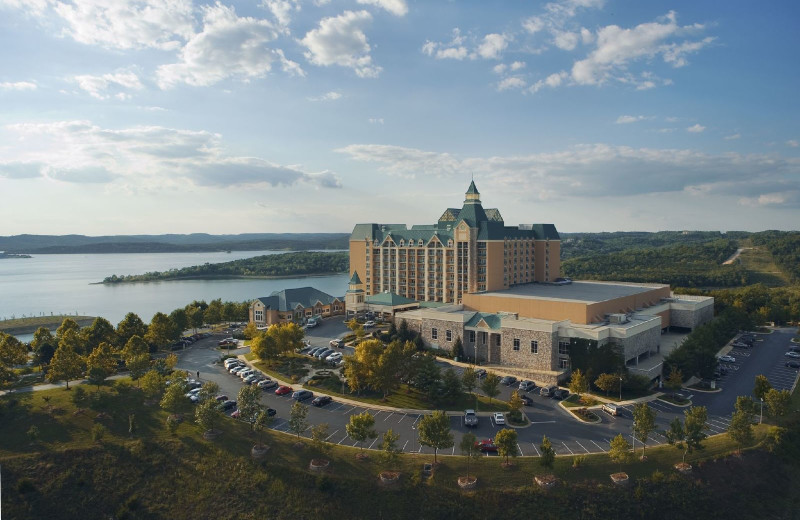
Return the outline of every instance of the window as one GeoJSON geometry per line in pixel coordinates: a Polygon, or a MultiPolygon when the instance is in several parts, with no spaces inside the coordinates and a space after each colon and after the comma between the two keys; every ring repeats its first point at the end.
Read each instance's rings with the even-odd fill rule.
{"type": "Polygon", "coordinates": [[[534,340],[532,340],[530,345],[531,353],[536,354],[538,353],[538,341],[534,340]]]}
{"type": "Polygon", "coordinates": [[[431,337],[433,340],[437,340],[438,338],[438,332],[437,328],[432,328],[431,331],[431,337]]]}
{"type": "Polygon", "coordinates": [[[499,335],[495,335],[496,342],[495,340],[496,347],[501,345],[501,336],[499,335]]]}
{"type": "Polygon", "coordinates": [[[469,331],[469,342],[471,343],[475,343],[476,339],[476,336],[475,331],[469,331]]]}
{"type": "Polygon", "coordinates": [[[263,321],[263,311],[261,310],[255,310],[254,313],[254,321],[260,322],[263,321]]]}
{"type": "Polygon", "coordinates": [[[566,369],[570,368],[569,367],[569,359],[567,358],[562,358],[564,357],[560,358],[559,359],[559,368],[566,369]]]}
{"type": "Polygon", "coordinates": [[[513,350],[515,351],[519,351],[520,349],[520,341],[518,338],[514,338],[513,341],[513,350]]]}
{"type": "Polygon", "coordinates": [[[452,340],[452,331],[450,330],[446,330],[446,338],[445,338],[447,342],[451,342],[452,340]]]}
{"type": "Polygon", "coordinates": [[[570,344],[569,340],[559,340],[558,349],[559,347],[559,354],[564,355],[568,355],[569,353],[569,346],[570,344]]]}

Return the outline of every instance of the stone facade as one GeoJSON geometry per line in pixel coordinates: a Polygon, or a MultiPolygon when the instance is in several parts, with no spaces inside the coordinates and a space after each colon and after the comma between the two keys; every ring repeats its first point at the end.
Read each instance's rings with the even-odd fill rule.
{"type": "Polygon", "coordinates": [[[541,371],[549,371],[558,365],[557,345],[558,345],[557,333],[503,327],[502,332],[501,357],[500,363],[517,367],[541,371]],[[537,341],[537,353],[531,353],[531,341],[537,341]],[[519,341],[519,350],[514,350],[515,339],[519,341]]]}
{"type": "Polygon", "coordinates": [[[708,322],[713,318],[713,304],[707,305],[695,309],[689,308],[682,308],[683,306],[676,304],[671,305],[670,314],[670,326],[692,329],[692,330],[698,326],[708,322]]]}

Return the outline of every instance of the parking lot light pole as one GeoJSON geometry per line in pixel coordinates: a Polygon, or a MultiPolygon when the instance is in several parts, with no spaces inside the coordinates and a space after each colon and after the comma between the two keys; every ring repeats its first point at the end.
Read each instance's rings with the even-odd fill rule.
{"type": "Polygon", "coordinates": [[[620,379],[620,401],[622,401],[622,386],[623,378],[620,374],[619,381],[620,379]]]}
{"type": "Polygon", "coordinates": [[[763,402],[764,402],[763,398],[764,397],[760,398],[760,415],[759,424],[761,424],[763,420],[763,402]]]}

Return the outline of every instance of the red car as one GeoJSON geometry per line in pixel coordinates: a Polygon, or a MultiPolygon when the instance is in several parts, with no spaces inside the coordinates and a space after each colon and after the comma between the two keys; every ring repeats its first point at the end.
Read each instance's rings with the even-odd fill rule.
{"type": "Polygon", "coordinates": [[[496,453],[498,450],[496,445],[494,444],[493,439],[485,439],[475,443],[475,447],[479,449],[482,452],[491,452],[496,453]]]}
{"type": "Polygon", "coordinates": [[[292,388],[288,386],[282,385],[283,386],[279,386],[275,391],[275,395],[282,395],[289,394],[293,392],[292,388]]]}

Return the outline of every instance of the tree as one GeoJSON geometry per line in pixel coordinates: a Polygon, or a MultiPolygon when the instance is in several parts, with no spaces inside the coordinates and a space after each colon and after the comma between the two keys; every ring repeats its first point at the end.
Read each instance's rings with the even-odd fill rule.
{"type": "Polygon", "coordinates": [[[481,452],[476,446],[477,439],[473,433],[469,432],[462,436],[462,439],[459,446],[461,453],[467,458],[467,477],[469,480],[470,474],[470,465],[473,459],[476,459],[481,456],[481,452]]]}
{"type": "Polygon", "coordinates": [[[103,342],[113,345],[117,343],[116,331],[109,321],[101,317],[97,317],[91,325],[81,330],[80,334],[84,344],[85,353],[90,353],[99,346],[103,342]]]}
{"type": "Polygon", "coordinates": [[[737,450],[740,454],[743,446],[752,443],[754,438],[752,428],[752,417],[744,410],[733,412],[727,433],[732,440],[737,443],[738,448],[737,450]]]}
{"type": "Polygon", "coordinates": [[[431,415],[424,416],[418,423],[419,444],[434,448],[434,463],[437,462],[438,449],[451,448],[454,444],[454,438],[450,428],[450,420],[444,411],[434,411],[431,415]]]}
{"type": "Polygon", "coordinates": [[[463,360],[464,356],[463,345],[460,335],[455,341],[452,350],[453,357],[459,360],[463,360]]]}
{"type": "Polygon", "coordinates": [[[607,373],[603,373],[598,376],[598,378],[594,381],[594,385],[601,390],[603,390],[608,397],[609,392],[617,388],[619,384],[619,376],[612,374],[607,373]]]}
{"type": "Polygon", "coordinates": [[[147,326],[136,313],[129,312],[117,326],[116,332],[118,345],[123,346],[134,336],[138,336],[144,338],[147,332],[147,326]]]}
{"type": "MultiPolygon", "coordinates": [[[[83,374],[84,368],[84,362],[82,357],[75,351],[71,341],[67,340],[57,348],[55,353],[51,361],[50,368],[47,375],[48,380],[52,382],[66,381],[66,389],[69,390],[69,379],[75,379],[83,374]]],[[[70,331],[65,334],[65,337],[77,337],[76,331],[70,331]]]]}
{"type": "Polygon", "coordinates": [[[112,352],[112,347],[110,343],[102,342],[87,356],[87,367],[90,383],[97,385],[99,392],[99,386],[104,382],[106,378],[110,376],[116,372],[117,362],[112,352]]]}
{"type": "Polygon", "coordinates": [[[441,396],[444,401],[449,402],[453,402],[460,398],[463,392],[461,380],[454,370],[451,367],[443,371],[441,390],[441,396]]]}
{"type": "Polygon", "coordinates": [[[161,393],[164,389],[164,377],[155,370],[149,370],[141,377],[140,381],[142,390],[146,397],[150,399],[154,399],[160,396],[161,393]]]}
{"type": "Polygon", "coordinates": [[[391,428],[383,434],[381,445],[383,463],[392,468],[396,463],[402,450],[397,446],[397,442],[400,436],[399,434],[395,434],[391,428]]]}
{"type": "Polygon", "coordinates": [[[250,340],[254,339],[259,332],[255,322],[249,322],[243,330],[243,334],[245,338],[250,340]]]}
{"type": "MultiPolygon", "coordinates": [[[[76,337],[80,332],[80,327],[76,321],[70,318],[65,318],[60,326],[56,329],[56,338],[60,346],[60,344],[63,338],[67,333],[72,332],[76,333],[76,337]]],[[[76,343],[75,348],[79,347],[76,343]]]]}
{"type": "Polygon", "coordinates": [[[172,341],[178,337],[178,334],[173,323],[168,316],[158,311],[153,317],[144,339],[158,348],[164,348],[172,341]]]}
{"type": "Polygon", "coordinates": [[[329,434],[329,423],[321,423],[311,427],[311,437],[313,445],[319,453],[323,455],[327,453],[329,449],[329,445],[325,442],[329,434]]]}
{"type": "Polygon", "coordinates": [[[753,394],[757,400],[766,400],[766,394],[772,387],[768,380],[766,376],[762,375],[756,375],[755,380],[753,394]]]}
{"type": "Polygon", "coordinates": [[[39,327],[35,332],[31,344],[34,354],[34,363],[42,367],[43,367],[49,364],[55,351],[57,344],[56,340],[50,331],[50,330],[44,327],[39,327]]]}
{"type": "Polygon", "coordinates": [[[140,387],[141,378],[147,373],[150,367],[150,358],[149,354],[138,354],[126,359],[126,365],[130,375],[131,379],[137,382],[137,387],[140,387]]]}
{"type": "Polygon", "coordinates": [[[683,376],[680,370],[674,367],[673,366],[664,384],[664,385],[673,392],[678,392],[682,388],[683,382],[683,376]]]}
{"type": "Polygon", "coordinates": [[[216,324],[222,321],[222,306],[221,299],[215,299],[210,302],[204,313],[204,319],[205,323],[212,324],[216,324]]]}
{"type": "Polygon", "coordinates": [[[476,373],[474,367],[470,366],[463,371],[461,379],[462,386],[465,392],[472,393],[475,389],[477,387],[478,381],[476,373]]]}
{"type": "Polygon", "coordinates": [[[499,388],[500,378],[497,374],[490,372],[486,376],[483,380],[480,386],[485,395],[489,397],[489,403],[491,404],[492,399],[497,396],[500,392],[499,388]]]}
{"type": "Polygon", "coordinates": [[[633,428],[635,437],[642,442],[643,449],[641,458],[645,458],[646,443],[651,432],[655,431],[656,425],[656,420],[657,412],[645,402],[634,405],[633,418],[634,424],[633,428]]]}
{"type": "Polygon", "coordinates": [[[377,437],[377,434],[374,429],[374,417],[368,412],[367,411],[356,415],[351,415],[348,423],[345,428],[349,437],[358,442],[362,452],[363,452],[363,443],[368,439],[372,439],[377,437]]]}
{"type": "Polygon", "coordinates": [[[307,429],[308,425],[307,419],[308,407],[298,401],[293,404],[290,412],[290,416],[288,422],[288,427],[289,431],[295,434],[299,438],[301,434],[307,429]]]}
{"type": "Polygon", "coordinates": [[[735,412],[742,412],[748,415],[751,422],[754,415],[758,413],[758,409],[755,403],[751,397],[747,396],[738,396],[736,400],[735,407],[735,412]]]}
{"type": "Polygon", "coordinates": [[[511,397],[509,401],[509,407],[514,414],[515,412],[515,416],[521,416],[520,412],[524,404],[517,390],[512,392],[511,397]]]}
{"type": "Polygon", "coordinates": [[[170,384],[166,388],[161,400],[160,405],[162,408],[172,413],[176,413],[185,407],[187,400],[185,396],[187,389],[186,382],[183,376],[176,374],[169,380],[170,384]]]}
{"type": "Polygon", "coordinates": [[[273,337],[267,335],[266,332],[259,332],[252,339],[250,347],[252,353],[262,360],[271,359],[277,357],[278,353],[277,346],[274,341],[273,337]]]}
{"type": "Polygon", "coordinates": [[[608,453],[612,462],[617,462],[620,466],[620,472],[622,468],[622,465],[628,461],[631,455],[631,445],[622,434],[619,434],[612,439],[608,453]]]}
{"type": "Polygon", "coordinates": [[[701,406],[697,406],[684,411],[684,419],[683,423],[677,416],[670,424],[670,429],[665,432],[668,443],[679,449],[684,450],[682,461],[685,462],[686,455],[694,451],[703,449],[702,442],[707,436],[703,431],[707,420],[707,409],[701,406]]]}
{"type": "Polygon", "coordinates": [[[791,393],[787,390],[777,390],[773,388],[766,392],[764,400],[768,407],[769,412],[772,417],[780,417],[784,415],[788,412],[789,406],[791,399],[791,393]]]}
{"type": "Polygon", "coordinates": [[[257,385],[245,385],[239,390],[237,398],[237,405],[241,419],[247,421],[251,426],[251,431],[255,431],[255,423],[256,419],[263,409],[260,399],[262,391],[257,385]]]}
{"type": "Polygon", "coordinates": [[[402,344],[398,341],[394,341],[388,344],[379,355],[372,371],[372,386],[377,389],[383,392],[383,397],[386,398],[390,392],[394,390],[398,387],[400,382],[399,377],[402,361],[403,351],[402,344]]]}
{"type": "Polygon", "coordinates": [[[188,318],[188,322],[196,333],[196,329],[202,327],[204,322],[204,307],[200,307],[195,305],[191,305],[186,307],[186,313],[188,318]]]}
{"type": "Polygon", "coordinates": [[[540,464],[547,468],[552,469],[555,461],[555,452],[553,448],[550,440],[545,436],[543,436],[542,442],[539,447],[540,455],[540,464]]]}
{"type": "Polygon", "coordinates": [[[24,344],[15,337],[0,331],[0,382],[11,381],[16,377],[12,369],[16,365],[25,363],[27,359],[27,350],[24,344]]]}
{"type": "MultiPolygon", "coordinates": [[[[221,414],[217,402],[213,400],[208,400],[198,404],[198,405],[195,409],[195,419],[204,431],[209,431],[213,430],[219,419],[221,414]]],[[[169,388],[167,392],[169,394],[169,388]]]]}
{"type": "Polygon", "coordinates": [[[141,336],[133,335],[127,341],[124,345],[121,352],[123,359],[126,360],[134,356],[149,353],[149,347],[146,341],[141,336]]]}
{"type": "MultiPolygon", "coordinates": [[[[273,421],[273,418],[269,416],[268,412],[262,409],[256,417],[256,419],[253,423],[253,431],[257,433],[261,433],[265,432],[273,421]]],[[[262,436],[260,444],[263,445],[265,440],[262,436]]]]}
{"type": "Polygon", "coordinates": [[[219,384],[213,381],[208,381],[202,385],[200,390],[197,395],[198,398],[198,402],[203,402],[209,400],[215,400],[216,396],[220,393],[220,389],[219,384]]]}
{"type": "Polygon", "coordinates": [[[172,322],[176,330],[179,331],[180,335],[189,328],[189,319],[185,309],[179,308],[172,311],[169,316],[170,321],[172,322]]]}
{"type": "Polygon", "coordinates": [[[588,387],[588,381],[586,377],[580,369],[575,369],[572,373],[571,379],[569,384],[569,388],[570,392],[578,395],[578,397],[582,397],[580,396],[587,391],[588,387]]]}
{"type": "Polygon", "coordinates": [[[506,464],[508,464],[508,456],[516,457],[518,448],[517,445],[517,430],[513,430],[510,428],[504,428],[494,435],[494,442],[497,447],[497,453],[502,457],[506,457],[506,464]]]}

